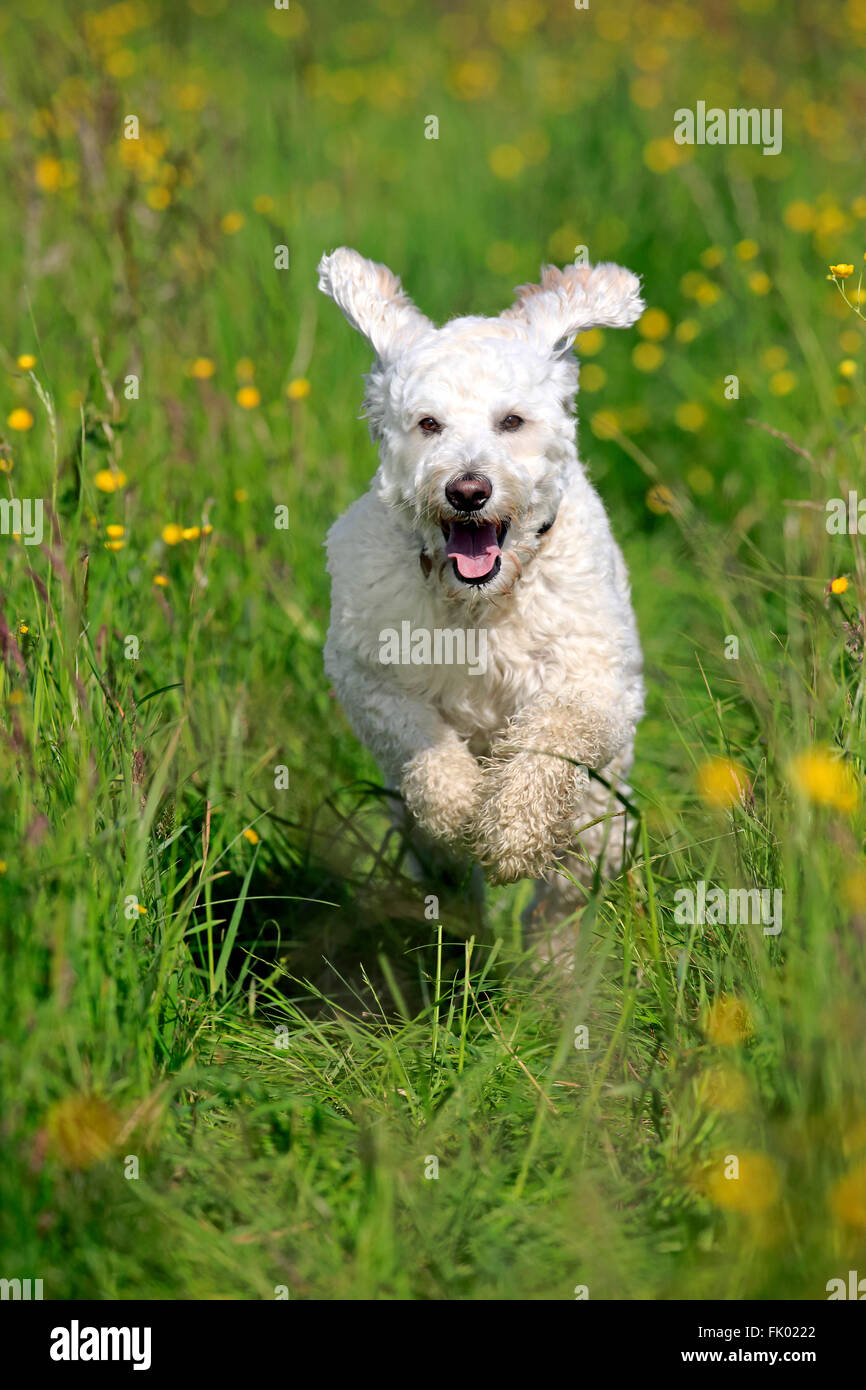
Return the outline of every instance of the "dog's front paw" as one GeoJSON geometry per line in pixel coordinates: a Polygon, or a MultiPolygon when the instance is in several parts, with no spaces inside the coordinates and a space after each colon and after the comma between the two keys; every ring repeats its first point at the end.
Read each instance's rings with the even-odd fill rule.
{"type": "Polygon", "coordinates": [[[460,840],[464,835],[467,825],[475,816],[479,802],[482,780],[481,768],[470,753],[461,745],[456,748],[423,750],[411,758],[403,767],[401,790],[406,805],[419,824],[434,838],[452,842],[460,840]]]}
{"type": "Polygon", "coordinates": [[[586,769],[560,759],[522,750],[506,760],[492,762],[485,773],[483,799],[474,826],[474,849],[490,880],[499,883],[512,882],[524,877],[538,878],[551,865],[556,849],[570,840],[574,820],[590,783],[586,769]]]}

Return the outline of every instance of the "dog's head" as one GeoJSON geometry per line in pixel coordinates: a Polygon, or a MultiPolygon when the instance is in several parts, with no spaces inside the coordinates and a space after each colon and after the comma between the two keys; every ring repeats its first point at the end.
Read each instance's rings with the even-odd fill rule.
{"type": "Polygon", "coordinates": [[[573,410],[579,369],[569,352],[578,333],[595,326],[628,327],[644,310],[637,276],[613,264],[543,267],[540,284],[520,286],[516,302],[497,318],[458,317],[439,329],[413,305],[393,272],[342,247],[319,263],[319,286],[372,345],[377,357],[367,379],[365,410],[381,456],[376,486],[385,504],[398,509],[417,531],[421,566],[431,583],[439,583],[451,597],[486,598],[508,591],[523,574],[555,520],[562,495],[579,464],[574,443],[573,410]]]}

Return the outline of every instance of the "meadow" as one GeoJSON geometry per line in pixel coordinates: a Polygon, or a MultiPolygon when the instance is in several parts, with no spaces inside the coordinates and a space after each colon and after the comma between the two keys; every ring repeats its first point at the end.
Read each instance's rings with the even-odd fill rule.
{"type": "Polygon", "coordinates": [[[30,0],[0,14],[0,499],[44,501],[42,544],[0,510],[0,931],[2,939],[0,1278],[42,1278],[47,1299],[812,1299],[851,1268],[866,1274],[866,816],[863,793],[866,482],[864,416],[866,5],[863,0],[594,1],[586,11],[551,0],[289,4],[129,0],[103,7],[30,0]],[[543,261],[616,260],[643,275],[648,309],[636,330],[583,335],[578,439],[630,566],[649,689],[634,771],[635,849],[626,872],[595,894],[580,918],[573,987],[527,968],[519,928],[531,885],[490,889],[484,930],[462,884],[414,883],[388,826],[377,768],[355,739],[322,673],[329,600],[322,542],[329,524],[367,485],[376,461],[359,409],[369,351],[315,287],[319,255],[344,243],[390,265],[430,316],[498,312],[543,261]],[[673,112],[697,105],[781,109],[783,148],[676,144],[673,112]],[[781,927],[682,920],[676,905],[699,886],[781,891],[781,927]],[[844,521],[827,529],[831,500],[844,501],[844,521]]]}

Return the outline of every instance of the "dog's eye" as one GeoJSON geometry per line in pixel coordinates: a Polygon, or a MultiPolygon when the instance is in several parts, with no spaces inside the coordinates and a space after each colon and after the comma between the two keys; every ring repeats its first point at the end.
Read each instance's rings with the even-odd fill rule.
{"type": "Polygon", "coordinates": [[[419,427],[423,432],[431,434],[440,432],[442,427],[436,419],[432,417],[424,417],[419,422],[419,427]]]}
{"type": "Polygon", "coordinates": [[[524,423],[523,418],[515,414],[509,414],[500,422],[500,426],[503,430],[512,431],[519,429],[524,423]]]}

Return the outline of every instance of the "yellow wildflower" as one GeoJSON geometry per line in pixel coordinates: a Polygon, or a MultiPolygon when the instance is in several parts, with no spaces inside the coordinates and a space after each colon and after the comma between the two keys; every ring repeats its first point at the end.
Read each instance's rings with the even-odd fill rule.
{"type": "Polygon", "coordinates": [[[97,472],[94,478],[94,484],[98,490],[108,493],[112,493],[122,488],[127,480],[125,475],[121,470],[103,469],[97,472]]]}
{"type": "Polygon", "coordinates": [[[742,1000],[722,994],[710,1007],[706,1020],[705,1031],[710,1041],[718,1045],[731,1046],[741,1043],[753,1033],[754,1029],[748,1008],[742,1000]]]}
{"type": "Polygon", "coordinates": [[[852,812],[859,802],[859,790],[854,775],[849,766],[828,748],[815,747],[800,754],[791,762],[789,771],[793,782],[800,792],[815,804],[829,807],[844,812],[852,812]]]}
{"type": "Polygon", "coordinates": [[[729,807],[734,805],[750,792],[750,782],[748,774],[743,767],[726,758],[714,757],[705,762],[698,770],[697,777],[698,792],[704,802],[715,807],[729,807]]]}

